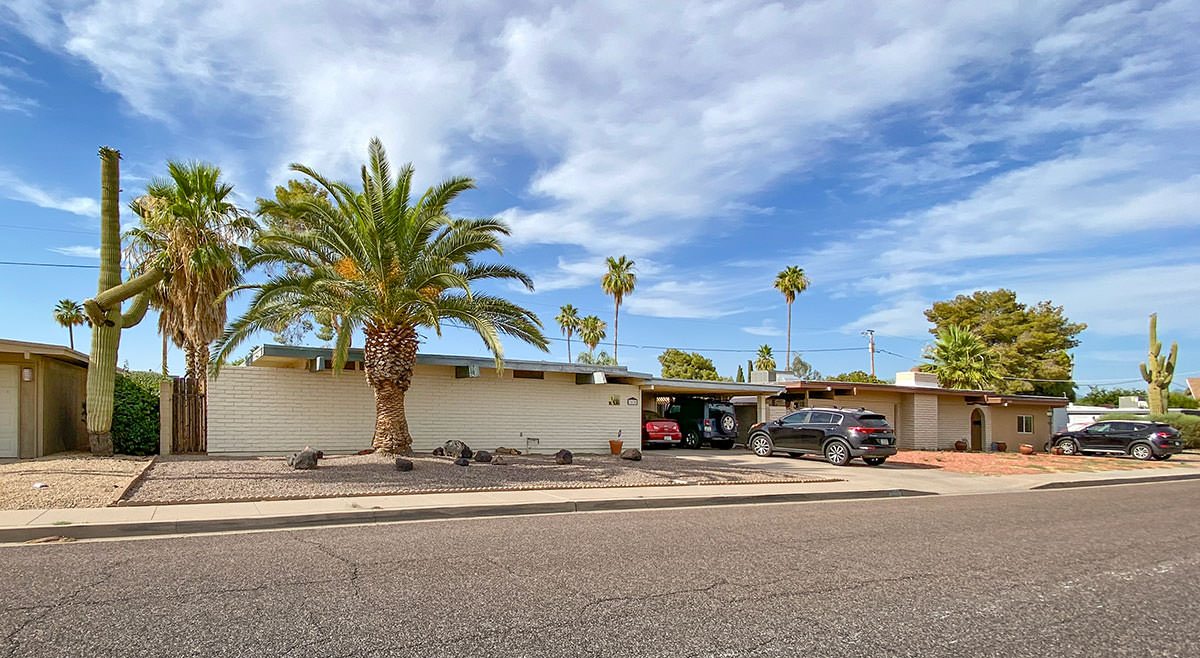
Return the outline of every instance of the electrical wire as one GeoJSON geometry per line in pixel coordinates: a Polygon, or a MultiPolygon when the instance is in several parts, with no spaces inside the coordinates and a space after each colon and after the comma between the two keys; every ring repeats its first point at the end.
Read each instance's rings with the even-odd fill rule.
{"type": "Polygon", "coordinates": [[[67,268],[99,269],[100,265],[75,264],[53,263],[27,262],[5,261],[0,261],[0,265],[38,267],[67,268]]]}
{"type": "Polygon", "coordinates": [[[83,230],[67,229],[48,227],[30,226],[6,224],[0,224],[0,228],[41,231],[78,234],[94,235],[96,231],[87,231],[83,230]]]}

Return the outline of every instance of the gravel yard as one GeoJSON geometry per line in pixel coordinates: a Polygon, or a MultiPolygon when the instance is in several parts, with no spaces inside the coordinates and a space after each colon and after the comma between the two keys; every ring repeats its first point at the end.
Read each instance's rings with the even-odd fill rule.
{"type": "Polygon", "coordinates": [[[0,462],[0,509],[47,509],[107,506],[146,465],[150,458],[128,457],[94,457],[85,453],[67,453],[43,458],[0,462]],[[35,483],[47,484],[46,488],[34,488],[35,483]]]}
{"type": "Polygon", "coordinates": [[[614,456],[576,455],[571,465],[556,465],[552,455],[505,456],[508,466],[472,462],[468,467],[457,466],[449,458],[420,455],[412,458],[415,468],[409,472],[398,472],[394,467],[394,458],[382,455],[331,456],[321,460],[317,470],[292,470],[281,457],[257,458],[214,458],[185,456],[161,457],[124,499],[132,504],[144,504],[331,497],[351,495],[421,493],[473,490],[538,489],[639,486],[708,483],[789,482],[829,481],[802,474],[738,467],[650,452],[639,462],[621,460],[614,456]]]}
{"type": "Polygon", "coordinates": [[[1120,470],[1156,469],[1200,466],[1200,456],[1185,453],[1173,456],[1169,461],[1156,461],[1146,462],[1125,457],[1067,456],[1038,453],[1028,456],[1015,453],[905,451],[888,458],[888,465],[909,466],[916,468],[936,468],[952,472],[987,475],[1008,475],[1038,473],[1094,472],[1120,470]]]}

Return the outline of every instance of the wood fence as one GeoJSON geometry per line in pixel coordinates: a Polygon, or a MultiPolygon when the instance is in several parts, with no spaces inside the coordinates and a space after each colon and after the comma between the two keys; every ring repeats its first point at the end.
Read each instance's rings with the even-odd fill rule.
{"type": "Polygon", "coordinates": [[[205,453],[207,449],[207,419],[205,394],[201,391],[198,380],[187,378],[175,378],[173,382],[172,401],[172,453],[205,453]]]}

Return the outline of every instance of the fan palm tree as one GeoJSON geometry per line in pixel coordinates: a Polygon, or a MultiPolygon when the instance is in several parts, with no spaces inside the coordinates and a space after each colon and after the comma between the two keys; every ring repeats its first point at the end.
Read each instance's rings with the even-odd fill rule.
{"type": "Polygon", "coordinates": [[[949,324],[937,333],[935,342],[925,354],[926,363],[921,366],[922,371],[937,373],[940,386],[957,389],[988,389],[1000,381],[1001,375],[995,355],[979,337],[966,328],[949,324]]]}
{"type": "Polygon", "coordinates": [[[754,369],[761,371],[773,370],[777,367],[773,355],[772,348],[768,345],[764,344],[758,348],[757,357],[754,363],[754,369]]]}
{"type": "Polygon", "coordinates": [[[606,336],[606,323],[597,316],[593,315],[589,315],[579,320],[578,334],[581,340],[589,349],[588,356],[594,358],[594,351],[599,344],[606,336]]]}
{"type": "Polygon", "coordinates": [[[157,268],[169,274],[153,294],[151,302],[159,309],[159,331],[185,350],[188,376],[196,379],[200,392],[205,391],[209,345],[223,334],[227,316],[224,292],[242,282],[242,246],[259,228],[251,217],[231,202],[233,186],[222,181],[220,168],[205,163],[172,161],[168,163],[168,177],[154,180],[148,185],[146,194],[132,201],[130,207],[141,221],[126,233],[129,243],[127,255],[135,274],[157,268]]]}
{"type": "Polygon", "coordinates": [[[58,325],[68,328],[70,344],[70,348],[74,351],[73,327],[84,324],[87,320],[83,307],[80,303],[74,301],[69,299],[63,299],[58,302],[53,311],[52,317],[58,325]]]}
{"type": "Polygon", "coordinates": [[[804,292],[809,285],[809,281],[803,269],[797,266],[788,266],[777,274],[773,286],[782,293],[785,299],[788,313],[787,324],[787,343],[785,359],[785,363],[790,364],[791,360],[790,347],[792,319],[792,305],[798,295],[804,292]]]}
{"type": "Polygon", "coordinates": [[[617,347],[619,316],[619,308],[625,296],[632,293],[637,283],[637,277],[635,267],[635,262],[623,256],[617,259],[610,256],[606,259],[608,270],[602,278],[602,290],[608,295],[613,297],[615,302],[614,317],[614,328],[613,353],[612,357],[615,363],[617,357],[617,347]]]}
{"type": "Polygon", "coordinates": [[[560,313],[555,319],[563,333],[565,334],[567,342],[568,362],[572,362],[571,353],[571,339],[574,332],[579,329],[581,318],[579,318],[577,309],[572,304],[567,304],[560,307],[560,313]]]}
{"type": "Polygon", "coordinates": [[[447,206],[464,191],[475,188],[472,179],[458,177],[445,180],[415,199],[411,197],[414,169],[408,164],[394,174],[381,142],[374,138],[369,145],[369,162],[361,168],[362,190],[331,180],[302,164],[290,167],[313,181],[329,195],[328,203],[303,199],[270,206],[271,211],[297,217],[299,230],[282,227],[259,234],[247,257],[252,265],[279,265],[264,283],[236,287],[255,291],[246,313],[232,322],[217,344],[213,373],[238,345],[259,330],[269,331],[292,319],[309,315],[337,318],[333,365],[335,374],[343,368],[354,331],[363,330],[366,379],[375,394],[377,416],[372,445],[381,452],[410,453],[412,441],[404,410],[405,394],[410,387],[422,328],[431,328],[440,335],[443,325],[464,326],[477,333],[494,356],[497,369],[503,367],[502,335],[512,336],[548,352],[548,341],[535,314],[507,300],[474,290],[475,283],[486,279],[515,280],[532,290],[532,281],[525,273],[506,265],[479,262],[478,255],[487,252],[503,253],[502,238],[510,234],[507,225],[494,219],[470,219],[450,217],[447,206]]]}

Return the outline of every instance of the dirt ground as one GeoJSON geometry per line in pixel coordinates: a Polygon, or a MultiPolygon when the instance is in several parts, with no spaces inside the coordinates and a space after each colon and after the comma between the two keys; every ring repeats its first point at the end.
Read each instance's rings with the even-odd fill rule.
{"type": "Polygon", "coordinates": [[[1170,460],[1145,462],[1126,457],[1075,456],[1059,456],[1043,453],[1025,456],[1017,453],[902,451],[898,454],[888,458],[888,463],[895,465],[910,465],[916,468],[935,468],[952,472],[987,475],[1004,475],[1038,473],[1060,473],[1171,468],[1181,466],[1200,467],[1200,456],[1188,454],[1175,455],[1170,460]]]}
{"type": "Polygon", "coordinates": [[[120,456],[108,458],[94,457],[86,453],[62,453],[38,459],[6,460],[0,464],[0,510],[86,507],[101,507],[109,504],[145,466],[149,458],[120,456]],[[43,488],[35,488],[35,482],[49,485],[43,488]]]}
{"type": "Polygon", "coordinates": [[[321,460],[318,469],[298,471],[287,466],[282,458],[216,458],[181,456],[160,458],[125,498],[135,504],[329,497],[352,495],[527,489],[610,487],[711,483],[785,482],[825,481],[811,476],[763,469],[732,467],[721,463],[679,459],[666,453],[648,452],[639,463],[605,455],[577,455],[571,465],[556,465],[551,455],[507,456],[508,466],[472,462],[468,467],[457,466],[448,458],[423,455],[412,458],[414,470],[400,473],[394,467],[394,458],[381,455],[331,456],[321,460]]]}

